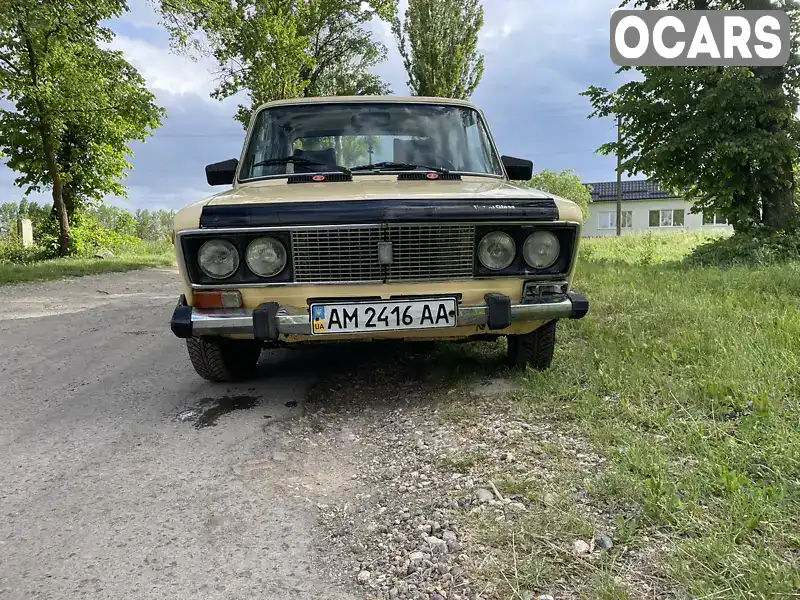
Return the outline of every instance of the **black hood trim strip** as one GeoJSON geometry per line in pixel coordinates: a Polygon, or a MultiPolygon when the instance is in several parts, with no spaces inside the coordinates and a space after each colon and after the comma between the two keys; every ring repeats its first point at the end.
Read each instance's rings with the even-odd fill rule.
{"type": "Polygon", "coordinates": [[[503,199],[491,200],[361,200],[225,205],[218,206],[207,205],[203,208],[200,220],[200,228],[266,227],[271,226],[359,224],[385,222],[425,222],[448,221],[482,222],[489,221],[505,222],[524,221],[559,221],[558,207],[551,198],[516,200],[503,199]]]}

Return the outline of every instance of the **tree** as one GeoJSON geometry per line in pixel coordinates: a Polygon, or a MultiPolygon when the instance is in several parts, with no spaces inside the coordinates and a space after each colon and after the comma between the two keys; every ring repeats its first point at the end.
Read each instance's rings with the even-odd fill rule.
{"type": "MultiPolygon", "coordinates": [[[[70,220],[78,207],[93,202],[101,202],[107,195],[127,197],[127,187],[122,183],[127,169],[132,168],[127,157],[133,154],[129,144],[133,140],[143,141],[159,125],[165,111],[155,105],[153,97],[140,74],[125,60],[120,52],[89,47],[80,50],[93,75],[81,93],[89,94],[95,99],[95,106],[82,113],[65,115],[58,143],[57,162],[63,173],[63,201],[70,220]]],[[[15,183],[20,186],[27,186],[25,194],[50,186],[51,182],[42,162],[41,148],[35,139],[20,147],[10,165],[19,164],[26,167],[15,183]]]]}
{"type": "Polygon", "coordinates": [[[479,0],[410,0],[403,23],[397,16],[393,22],[393,30],[409,79],[407,83],[414,95],[468,99],[478,86],[484,71],[484,57],[477,52],[478,35],[484,23],[484,12],[479,0]]]}
{"type": "MultiPolygon", "coordinates": [[[[790,62],[784,67],[708,67],[686,68],[649,67],[637,69],[642,77],[625,84],[615,91],[593,86],[586,92],[594,108],[593,116],[622,116],[626,128],[621,141],[602,145],[600,152],[606,154],[620,153],[622,160],[622,169],[632,174],[642,173],[661,183],[665,188],[683,192],[694,202],[693,212],[708,211],[723,214],[738,232],[760,225],[772,230],[792,228],[796,221],[794,165],[797,161],[800,148],[800,130],[796,117],[799,83],[796,39],[790,62]]],[[[800,24],[798,0],[779,0],[776,7],[767,0],[672,0],[666,3],[655,0],[638,0],[637,5],[649,9],[758,9],[783,8],[790,15],[795,32],[800,24]]]]}
{"type": "Polygon", "coordinates": [[[92,216],[97,222],[102,229],[115,232],[121,235],[138,236],[138,231],[137,222],[134,215],[126,209],[108,204],[100,204],[84,209],[83,214],[92,216]]]}
{"type": "Polygon", "coordinates": [[[140,209],[135,212],[134,218],[136,223],[136,230],[135,235],[143,240],[154,241],[169,241],[172,234],[175,211],[158,210],[151,212],[147,210],[140,209]]]}
{"type": "Polygon", "coordinates": [[[324,95],[360,95],[389,93],[388,86],[368,70],[386,58],[386,49],[364,25],[376,17],[389,20],[396,12],[396,0],[238,0],[158,0],[164,22],[176,47],[184,51],[198,51],[211,55],[218,64],[219,83],[212,96],[221,100],[245,91],[250,102],[239,106],[236,117],[246,128],[254,108],[262,103],[278,99],[324,95]],[[199,41],[197,33],[203,34],[204,42],[199,41]]]}
{"type": "Polygon", "coordinates": [[[590,192],[582,182],[580,177],[571,169],[564,169],[560,173],[545,169],[533,175],[532,179],[522,184],[528,187],[535,188],[575,202],[581,209],[585,218],[589,216],[589,204],[591,197],[590,192]]]}
{"type": "Polygon", "coordinates": [[[15,234],[18,220],[20,215],[19,212],[19,205],[14,202],[7,202],[0,204],[0,236],[10,236],[15,234]]]}
{"type": "Polygon", "coordinates": [[[0,236],[8,236],[15,237],[17,233],[17,224],[19,219],[26,218],[32,221],[35,244],[41,247],[50,246],[50,240],[56,241],[53,230],[55,223],[52,218],[52,207],[40,205],[24,197],[19,203],[7,202],[0,205],[0,236]]]}
{"type": "Polygon", "coordinates": [[[98,43],[111,41],[113,33],[101,24],[127,10],[124,0],[38,0],[0,0],[0,97],[14,105],[14,110],[0,109],[0,153],[7,155],[9,166],[21,174],[16,183],[30,190],[48,186],[52,191],[53,207],[59,226],[59,251],[63,255],[70,251],[70,217],[80,198],[101,198],[106,193],[125,193],[118,181],[128,164],[124,156],[131,153],[127,143],[132,139],[143,139],[147,132],[159,124],[162,113],[155,105],[141,78],[119,53],[99,48],[98,43]]]}

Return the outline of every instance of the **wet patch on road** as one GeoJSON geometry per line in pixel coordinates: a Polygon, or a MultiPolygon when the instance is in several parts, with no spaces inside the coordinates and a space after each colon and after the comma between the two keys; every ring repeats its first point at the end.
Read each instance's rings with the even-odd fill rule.
{"type": "Polygon", "coordinates": [[[182,411],[175,417],[175,421],[192,423],[195,429],[201,429],[216,426],[218,419],[227,414],[240,410],[249,410],[260,404],[260,397],[246,395],[230,396],[226,395],[220,398],[203,398],[192,406],[182,411]]]}

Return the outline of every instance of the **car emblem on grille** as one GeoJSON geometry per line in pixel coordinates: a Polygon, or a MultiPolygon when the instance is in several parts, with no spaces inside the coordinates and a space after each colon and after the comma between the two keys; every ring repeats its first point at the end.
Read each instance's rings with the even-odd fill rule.
{"type": "Polygon", "coordinates": [[[391,242],[378,242],[378,254],[379,264],[384,265],[389,265],[393,263],[393,250],[391,242]]]}
{"type": "Polygon", "coordinates": [[[439,178],[439,174],[434,172],[431,172],[427,174],[426,177],[431,180],[435,180],[439,178]]]}
{"type": "Polygon", "coordinates": [[[317,182],[321,182],[326,180],[326,177],[323,175],[314,175],[312,178],[313,181],[317,182]]]}

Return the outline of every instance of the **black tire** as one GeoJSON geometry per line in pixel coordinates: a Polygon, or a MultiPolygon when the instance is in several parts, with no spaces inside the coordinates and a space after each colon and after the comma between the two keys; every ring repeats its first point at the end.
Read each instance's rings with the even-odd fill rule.
{"type": "Polygon", "coordinates": [[[528,365],[537,370],[542,371],[549,369],[552,363],[556,340],[556,331],[557,321],[551,321],[531,333],[525,334],[508,336],[508,364],[515,368],[523,369],[528,365]]]}
{"type": "Polygon", "coordinates": [[[260,343],[254,340],[236,340],[223,338],[191,337],[186,340],[189,357],[196,372],[206,380],[214,382],[229,382],[238,381],[249,378],[254,374],[256,365],[260,356],[262,347],[260,343]]]}

